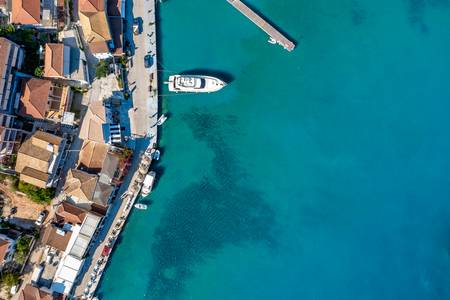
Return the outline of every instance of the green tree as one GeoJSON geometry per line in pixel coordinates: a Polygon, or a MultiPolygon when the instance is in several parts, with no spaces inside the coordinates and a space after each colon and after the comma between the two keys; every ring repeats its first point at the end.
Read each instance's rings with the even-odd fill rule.
{"type": "Polygon", "coordinates": [[[19,274],[16,273],[12,271],[7,271],[2,275],[2,279],[1,277],[3,283],[10,288],[11,287],[19,283],[19,274]]]}
{"type": "Polygon", "coordinates": [[[118,61],[122,66],[126,67],[127,63],[127,57],[125,56],[121,56],[118,60],[118,61]]]}
{"type": "Polygon", "coordinates": [[[2,26],[0,28],[0,36],[8,36],[15,32],[15,27],[13,25],[9,24],[8,25],[2,26]]]}
{"type": "Polygon", "coordinates": [[[31,241],[31,237],[25,236],[23,236],[18,240],[16,248],[17,252],[28,253],[31,241]]]}
{"type": "Polygon", "coordinates": [[[23,264],[30,249],[32,238],[28,236],[23,236],[18,240],[16,248],[15,259],[18,263],[23,264]]]}
{"type": "Polygon", "coordinates": [[[43,67],[39,66],[40,67],[35,68],[34,73],[35,76],[41,78],[44,74],[44,72],[43,67]]]}
{"type": "Polygon", "coordinates": [[[40,188],[24,182],[23,181],[19,181],[18,186],[18,190],[24,193],[31,199],[35,202],[42,204],[49,204],[53,198],[55,194],[55,189],[51,188],[45,188],[47,189],[40,188]]]}
{"type": "Polygon", "coordinates": [[[103,60],[101,60],[96,66],[96,77],[99,78],[105,77],[108,75],[109,71],[109,67],[107,61],[103,60]]]}

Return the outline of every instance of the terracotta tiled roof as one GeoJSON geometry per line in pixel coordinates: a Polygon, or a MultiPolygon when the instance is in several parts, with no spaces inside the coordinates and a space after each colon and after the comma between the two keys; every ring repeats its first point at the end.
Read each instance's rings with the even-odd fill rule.
{"type": "Polygon", "coordinates": [[[67,202],[62,202],[57,208],[55,216],[58,222],[61,222],[75,224],[82,224],[86,216],[87,212],[84,210],[78,207],[67,202]]]}
{"type": "Polygon", "coordinates": [[[49,106],[48,102],[48,98],[50,91],[51,83],[49,80],[45,80],[36,78],[31,78],[23,80],[22,85],[22,95],[20,99],[20,103],[19,114],[23,116],[28,116],[32,117],[36,119],[45,119],[47,111],[49,106]]]}
{"type": "Polygon", "coordinates": [[[37,139],[50,143],[54,145],[60,145],[63,139],[63,138],[43,131],[36,131],[33,136],[33,138],[37,139]]]}
{"type": "Polygon", "coordinates": [[[91,12],[86,12],[80,11],[79,15],[80,21],[82,28],[84,37],[86,41],[89,45],[91,52],[96,53],[105,53],[109,52],[108,43],[111,39],[111,35],[105,11],[91,12]]]}
{"type": "MultiPolygon", "coordinates": [[[[37,131],[24,142],[22,144],[19,148],[15,170],[21,174],[25,169],[30,168],[34,169],[43,173],[47,173],[49,164],[52,156],[57,154],[59,151],[59,145],[61,144],[62,138],[41,131],[37,131]]],[[[27,172],[28,176],[37,176],[37,178],[43,178],[42,176],[29,170],[27,172]]]]}
{"type": "Polygon", "coordinates": [[[53,154],[53,152],[48,150],[44,148],[39,147],[33,144],[32,139],[33,138],[29,138],[23,143],[19,149],[18,153],[20,154],[24,154],[33,158],[34,159],[45,161],[49,161],[53,154]]]}
{"type": "Polygon", "coordinates": [[[63,231],[62,229],[58,230],[58,227],[57,227],[53,225],[48,225],[45,229],[42,239],[42,242],[46,245],[50,246],[57,249],[61,251],[65,251],[69,241],[72,234],[72,232],[68,231],[63,231]]]}
{"type": "Polygon", "coordinates": [[[69,195],[82,199],[86,201],[92,201],[94,194],[95,189],[98,181],[98,175],[92,175],[82,171],[74,169],[70,169],[68,173],[66,181],[64,188],[64,192],[69,195]]]}
{"type": "Polygon", "coordinates": [[[14,43],[11,41],[3,37],[0,37],[0,74],[1,78],[0,80],[4,80],[3,74],[4,74],[5,69],[10,62],[9,61],[9,55],[11,47],[14,43]]]}
{"type": "Polygon", "coordinates": [[[106,122],[106,110],[102,102],[103,101],[95,101],[89,105],[79,132],[79,137],[84,140],[88,140],[101,143],[105,142],[104,134],[103,130],[103,126],[106,122]]]}
{"type": "Polygon", "coordinates": [[[80,0],[79,3],[79,10],[82,12],[93,12],[104,11],[104,0],[80,0]]]}
{"type": "Polygon", "coordinates": [[[56,43],[47,43],[45,46],[45,57],[44,76],[49,77],[55,77],[59,76],[64,77],[64,45],[56,43]]]}
{"type": "Polygon", "coordinates": [[[39,24],[41,19],[40,15],[41,13],[40,0],[12,0],[12,6],[11,12],[12,14],[11,18],[13,23],[20,24],[39,24]]]}
{"type": "Polygon", "coordinates": [[[0,240],[0,264],[4,260],[7,253],[7,252],[9,245],[9,241],[1,239],[0,240]]]}
{"type": "Polygon", "coordinates": [[[23,175],[28,176],[36,179],[44,183],[46,183],[48,179],[49,176],[48,173],[41,171],[30,167],[26,167],[22,170],[21,175],[23,175]]]}
{"type": "Polygon", "coordinates": [[[79,167],[88,172],[94,172],[98,173],[102,168],[103,163],[107,155],[109,147],[105,144],[86,140],[83,144],[81,150],[79,154],[79,159],[78,163],[79,167]]]}
{"type": "Polygon", "coordinates": [[[101,183],[103,182],[98,182],[98,183],[94,192],[94,195],[91,201],[97,204],[99,204],[103,206],[107,206],[108,204],[109,199],[114,189],[112,185],[101,183]]]}
{"type": "Polygon", "coordinates": [[[39,289],[35,287],[30,284],[27,284],[20,292],[18,299],[19,300],[51,300],[54,298],[50,294],[39,289]]]}

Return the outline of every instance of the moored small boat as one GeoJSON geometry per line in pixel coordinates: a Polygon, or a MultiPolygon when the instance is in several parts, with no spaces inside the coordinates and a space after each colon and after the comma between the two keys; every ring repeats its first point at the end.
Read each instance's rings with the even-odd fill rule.
{"type": "Polygon", "coordinates": [[[144,197],[150,194],[150,193],[152,189],[156,174],[153,170],[146,175],[146,176],[143,182],[143,185],[141,191],[141,195],[144,197]]]}
{"type": "Polygon", "coordinates": [[[134,203],[134,206],[136,209],[145,210],[149,207],[145,204],[140,203],[136,203],[135,205],[134,203]]]}
{"type": "Polygon", "coordinates": [[[151,153],[152,159],[159,160],[160,156],[160,150],[154,149],[153,148],[151,153]]]}
{"type": "Polygon", "coordinates": [[[163,124],[167,119],[168,117],[166,115],[162,114],[158,119],[156,123],[157,126],[159,126],[163,124]]]}

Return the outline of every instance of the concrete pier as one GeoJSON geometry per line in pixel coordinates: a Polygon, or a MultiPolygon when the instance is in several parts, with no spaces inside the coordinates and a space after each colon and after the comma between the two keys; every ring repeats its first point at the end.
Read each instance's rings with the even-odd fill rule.
{"type": "Polygon", "coordinates": [[[251,9],[240,0],[227,0],[229,3],[250,20],[270,36],[269,42],[272,41],[282,46],[285,50],[291,51],[295,48],[295,44],[287,38],[281,33],[251,9]]]}

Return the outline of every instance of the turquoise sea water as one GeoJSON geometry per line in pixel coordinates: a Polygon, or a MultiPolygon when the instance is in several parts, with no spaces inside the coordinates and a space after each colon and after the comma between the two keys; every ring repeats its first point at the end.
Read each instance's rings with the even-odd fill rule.
{"type": "Polygon", "coordinates": [[[161,177],[150,198],[154,203],[149,210],[134,212],[114,253],[99,290],[100,299],[321,299],[450,299],[450,0],[316,0],[248,0],[299,43],[293,54],[265,42],[267,37],[223,0],[168,0],[161,7],[161,59],[166,70],[181,71],[196,69],[209,69],[231,74],[234,80],[225,90],[212,95],[164,97],[164,109],[172,113],[161,134],[162,160],[157,167],[161,177]]]}

